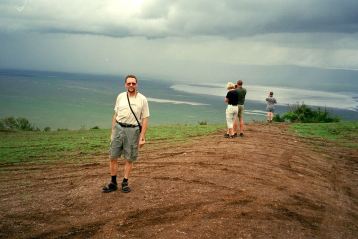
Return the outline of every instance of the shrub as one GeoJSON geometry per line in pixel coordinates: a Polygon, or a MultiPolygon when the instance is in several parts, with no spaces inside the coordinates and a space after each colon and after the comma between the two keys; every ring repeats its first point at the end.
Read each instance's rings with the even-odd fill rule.
{"type": "Polygon", "coordinates": [[[26,118],[20,117],[16,118],[12,117],[5,117],[7,118],[0,119],[0,129],[3,130],[14,130],[31,131],[38,130],[38,128],[35,128],[26,118]]]}
{"type": "Polygon", "coordinates": [[[0,121],[0,130],[5,130],[5,125],[3,121],[1,119],[0,121]]]}
{"type": "Polygon", "coordinates": [[[5,129],[9,130],[13,130],[17,128],[17,126],[16,119],[13,117],[6,117],[8,118],[4,118],[3,121],[5,128],[5,129]]]}
{"type": "Polygon", "coordinates": [[[17,128],[21,130],[28,131],[33,131],[34,129],[34,128],[26,118],[17,118],[17,128]]]}
{"type": "Polygon", "coordinates": [[[58,128],[57,131],[70,131],[66,128],[58,128]]]}
{"type": "Polygon", "coordinates": [[[273,121],[276,122],[283,122],[286,120],[278,114],[276,114],[275,116],[274,114],[273,121]]]}
{"type": "Polygon", "coordinates": [[[45,127],[43,131],[46,132],[50,132],[51,130],[51,128],[49,127],[45,127]]]}
{"type": "Polygon", "coordinates": [[[207,125],[208,124],[207,121],[199,121],[198,124],[201,125],[207,125]]]}
{"type": "Polygon", "coordinates": [[[315,110],[314,110],[304,104],[298,104],[289,107],[289,111],[287,112],[281,117],[278,119],[284,119],[282,120],[292,122],[313,123],[322,123],[335,122],[339,122],[340,119],[337,117],[332,117],[326,109],[326,107],[323,112],[320,107],[319,109],[315,110]]]}
{"type": "Polygon", "coordinates": [[[95,126],[90,129],[99,129],[99,127],[97,126],[95,126]]]}

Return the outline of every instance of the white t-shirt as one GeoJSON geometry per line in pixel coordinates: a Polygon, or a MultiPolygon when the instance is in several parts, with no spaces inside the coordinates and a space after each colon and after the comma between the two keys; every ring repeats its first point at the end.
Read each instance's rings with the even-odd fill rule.
{"type": "MultiPolygon", "coordinates": [[[[129,107],[128,101],[127,98],[127,92],[123,92],[118,95],[114,109],[114,110],[116,114],[116,119],[118,122],[136,125],[138,125],[138,124],[134,116],[129,107]]],[[[150,116],[148,104],[148,102],[145,96],[138,92],[137,93],[134,97],[129,96],[129,98],[131,106],[139,121],[141,123],[142,119],[146,118],[150,116]]]]}

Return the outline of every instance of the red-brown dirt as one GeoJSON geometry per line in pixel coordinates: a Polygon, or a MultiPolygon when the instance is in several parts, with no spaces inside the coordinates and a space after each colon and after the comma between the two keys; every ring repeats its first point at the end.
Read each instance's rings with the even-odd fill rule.
{"type": "Polygon", "coordinates": [[[94,156],[91,163],[71,163],[7,165],[0,166],[1,197],[0,212],[0,238],[262,238],[358,238],[358,154],[357,150],[338,147],[322,140],[308,140],[292,135],[284,124],[249,124],[243,138],[227,139],[223,138],[224,131],[207,136],[195,138],[188,143],[176,143],[165,141],[150,142],[141,150],[139,159],[133,169],[129,182],[133,192],[126,194],[119,191],[106,194],[101,193],[101,187],[110,181],[107,155],[94,156]]]}

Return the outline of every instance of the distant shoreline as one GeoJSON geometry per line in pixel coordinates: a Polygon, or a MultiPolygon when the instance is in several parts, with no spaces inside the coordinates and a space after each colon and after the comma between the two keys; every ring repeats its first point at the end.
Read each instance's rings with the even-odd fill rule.
{"type": "MultiPolygon", "coordinates": [[[[110,128],[113,105],[117,94],[124,90],[121,76],[101,75],[72,73],[11,70],[0,70],[0,117],[25,117],[40,128],[50,127],[54,129],[60,128],[77,129],[84,128],[88,129],[97,126],[101,128],[110,128]]],[[[151,115],[150,120],[150,125],[181,124],[196,124],[200,121],[205,121],[210,124],[225,123],[225,111],[226,105],[223,100],[225,95],[224,82],[221,90],[221,83],[211,88],[198,89],[194,92],[179,91],[172,88],[178,83],[157,79],[143,78],[140,82],[139,89],[149,99],[151,115]],[[210,90],[214,91],[214,96],[210,90]]],[[[245,105],[245,122],[265,120],[265,104],[264,99],[266,92],[261,93],[252,98],[254,92],[254,88],[248,88],[248,96],[245,105]]],[[[358,120],[358,112],[354,111],[326,107],[329,111],[345,120],[358,120]]],[[[287,111],[288,105],[277,105],[276,113],[281,114],[287,111]]],[[[200,87],[204,84],[196,84],[181,83],[190,86],[200,87]]],[[[283,97],[277,96],[279,102],[283,97]]],[[[247,82],[248,87],[250,87],[250,82],[247,82]]],[[[357,100],[358,96],[353,99],[357,100]]]]}

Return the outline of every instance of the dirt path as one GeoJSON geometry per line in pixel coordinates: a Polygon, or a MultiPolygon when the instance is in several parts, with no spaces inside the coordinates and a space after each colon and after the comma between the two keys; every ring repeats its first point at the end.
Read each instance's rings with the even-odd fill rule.
{"type": "Polygon", "coordinates": [[[285,125],[252,124],[248,126],[244,138],[225,139],[222,132],[196,139],[186,144],[170,144],[166,142],[156,142],[147,144],[143,150],[130,179],[131,193],[125,195],[119,191],[108,194],[101,193],[100,189],[109,179],[106,155],[94,157],[93,163],[81,164],[6,166],[0,166],[0,182],[2,186],[0,190],[0,238],[358,238],[358,152],[335,147],[323,141],[308,141],[295,137],[288,132],[285,125]]]}

